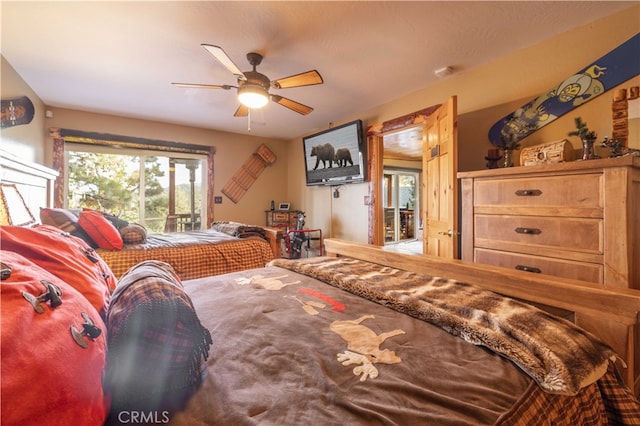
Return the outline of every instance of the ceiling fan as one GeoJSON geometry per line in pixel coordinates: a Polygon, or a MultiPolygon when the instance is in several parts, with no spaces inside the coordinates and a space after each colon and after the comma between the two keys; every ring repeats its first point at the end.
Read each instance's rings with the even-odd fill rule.
{"type": "Polygon", "coordinates": [[[269,94],[269,89],[280,89],[322,84],[323,80],[320,74],[314,70],[270,81],[267,76],[256,71],[256,67],[262,62],[263,57],[260,53],[251,52],[246,55],[248,61],[253,68],[251,71],[242,72],[227,55],[221,47],[202,43],[202,47],[210,53],[233,74],[237,77],[237,86],[183,83],[171,83],[176,86],[195,88],[220,89],[228,90],[236,87],[240,104],[233,116],[239,117],[248,116],[249,109],[263,108],[270,100],[303,115],[309,114],[313,108],[287,98],[274,94],[269,94]]]}

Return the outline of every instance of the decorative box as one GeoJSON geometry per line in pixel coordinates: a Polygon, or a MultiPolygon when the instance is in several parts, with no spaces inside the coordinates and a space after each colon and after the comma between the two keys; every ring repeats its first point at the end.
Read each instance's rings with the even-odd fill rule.
{"type": "Polygon", "coordinates": [[[522,149],[520,155],[520,165],[526,166],[531,165],[573,161],[575,157],[575,151],[572,145],[567,139],[564,139],[559,141],[531,146],[522,149]]]}

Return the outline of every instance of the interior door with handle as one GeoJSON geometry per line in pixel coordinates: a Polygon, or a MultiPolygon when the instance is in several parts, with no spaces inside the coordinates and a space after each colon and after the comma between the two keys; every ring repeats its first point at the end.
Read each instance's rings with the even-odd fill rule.
{"type": "Polygon", "coordinates": [[[424,126],[425,141],[423,147],[423,188],[422,192],[424,233],[423,244],[423,253],[448,258],[459,258],[458,194],[457,175],[457,98],[453,96],[432,114],[427,119],[424,126]]]}

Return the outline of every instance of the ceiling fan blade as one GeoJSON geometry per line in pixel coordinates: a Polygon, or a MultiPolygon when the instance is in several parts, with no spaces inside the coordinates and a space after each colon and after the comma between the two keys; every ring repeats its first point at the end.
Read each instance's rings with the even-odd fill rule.
{"type": "Polygon", "coordinates": [[[248,116],[249,108],[242,104],[240,104],[234,114],[234,117],[244,117],[248,116]]]}
{"type": "Polygon", "coordinates": [[[242,80],[246,80],[244,74],[235,64],[230,58],[224,51],[221,47],[213,45],[205,44],[200,44],[204,48],[210,53],[223,65],[233,74],[238,78],[242,80]]]}
{"type": "Polygon", "coordinates": [[[322,84],[323,80],[320,74],[316,70],[312,70],[302,73],[282,78],[271,82],[272,87],[279,89],[284,88],[289,88],[313,85],[318,84],[322,84]]]}
{"type": "Polygon", "coordinates": [[[215,85],[205,84],[183,83],[174,83],[176,82],[172,83],[172,84],[179,87],[194,88],[216,89],[221,89],[228,90],[236,86],[224,85],[215,85]]]}
{"type": "Polygon", "coordinates": [[[286,98],[276,95],[271,95],[271,100],[302,115],[306,115],[313,111],[313,108],[297,102],[290,99],[286,98]]]}

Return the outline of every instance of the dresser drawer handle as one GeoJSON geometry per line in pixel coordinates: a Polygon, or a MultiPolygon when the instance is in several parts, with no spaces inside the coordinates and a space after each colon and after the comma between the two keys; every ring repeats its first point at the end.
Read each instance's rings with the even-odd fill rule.
{"type": "Polygon", "coordinates": [[[519,227],[515,229],[515,232],[521,234],[540,234],[542,231],[540,229],[536,228],[529,228],[519,227]]]}
{"type": "Polygon", "coordinates": [[[523,265],[518,265],[514,267],[516,268],[515,269],[527,272],[537,273],[541,273],[542,272],[541,269],[535,267],[531,267],[523,265]]]}
{"type": "Polygon", "coordinates": [[[515,194],[518,196],[540,196],[542,193],[542,191],[537,189],[533,189],[531,190],[519,190],[515,191],[515,194]]]}

